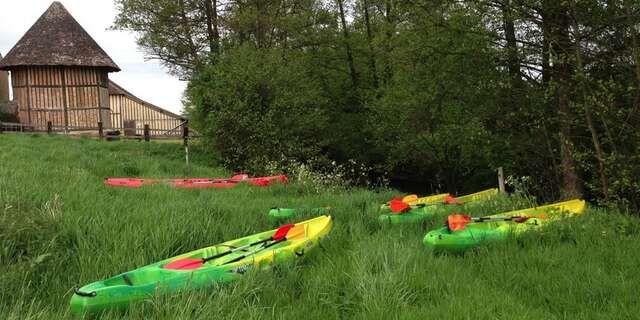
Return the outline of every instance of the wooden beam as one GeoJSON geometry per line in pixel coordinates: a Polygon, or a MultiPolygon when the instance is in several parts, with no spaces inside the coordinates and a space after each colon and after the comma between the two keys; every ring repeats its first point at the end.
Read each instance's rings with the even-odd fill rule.
{"type": "Polygon", "coordinates": [[[60,67],[61,82],[62,88],[63,101],[64,115],[64,122],[65,132],[69,131],[68,130],[69,123],[68,114],[68,101],[67,92],[66,79],[64,67],[60,67]]]}

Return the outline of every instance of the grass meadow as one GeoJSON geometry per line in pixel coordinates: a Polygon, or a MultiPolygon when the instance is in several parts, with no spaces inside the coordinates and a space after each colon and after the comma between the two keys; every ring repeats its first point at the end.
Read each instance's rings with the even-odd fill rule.
{"type": "MultiPolygon", "coordinates": [[[[132,142],[108,142],[59,136],[0,134],[0,319],[71,319],[68,308],[73,288],[191,250],[277,227],[266,215],[270,207],[333,207],[334,228],[318,250],[295,264],[277,266],[268,272],[251,272],[237,282],[208,289],[154,297],[145,302],[132,305],[127,311],[111,311],[94,317],[104,319],[396,319],[638,319],[640,315],[640,223],[636,213],[622,213],[612,209],[590,209],[581,217],[557,223],[542,231],[500,243],[490,243],[464,255],[437,254],[422,245],[423,234],[443,223],[445,215],[419,225],[390,226],[378,223],[378,206],[398,191],[332,188],[318,190],[308,181],[292,181],[291,185],[266,188],[243,186],[225,190],[183,190],[160,185],[136,189],[110,188],[103,185],[103,178],[135,176],[160,178],[183,177],[186,173],[180,144],[132,142]]],[[[483,215],[530,206],[527,197],[504,196],[468,210],[470,214],[483,215]]],[[[192,151],[191,177],[229,177],[233,173],[208,165],[205,156],[192,151]]],[[[292,220],[309,218],[303,215],[292,220]]]]}

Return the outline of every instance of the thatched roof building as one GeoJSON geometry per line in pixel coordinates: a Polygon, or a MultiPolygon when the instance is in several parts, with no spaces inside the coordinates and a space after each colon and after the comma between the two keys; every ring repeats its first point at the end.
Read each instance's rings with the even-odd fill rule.
{"type": "Polygon", "coordinates": [[[10,71],[14,96],[19,108],[18,114],[20,122],[37,130],[46,130],[50,121],[55,130],[95,130],[101,122],[104,127],[110,127],[108,87],[108,73],[121,70],[69,13],[60,2],[54,2],[0,62],[0,69],[10,71]]]}
{"type": "Polygon", "coordinates": [[[50,121],[54,130],[77,131],[96,130],[101,122],[103,128],[126,129],[139,134],[145,125],[149,125],[153,134],[160,134],[184,123],[184,118],[141,100],[108,79],[108,73],[121,71],[118,66],[71,15],[60,2],[55,1],[44,13],[0,62],[0,70],[7,70],[11,72],[13,95],[18,105],[18,114],[20,122],[37,130],[46,130],[50,121]]]}
{"type": "Polygon", "coordinates": [[[103,69],[108,72],[116,72],[121,70],[106,53],[73,17],[60,2],[55,1],[0,62],[0,70],[10,70],[22,66],[56,66],[79,67],[93,67],[103,69]]]}

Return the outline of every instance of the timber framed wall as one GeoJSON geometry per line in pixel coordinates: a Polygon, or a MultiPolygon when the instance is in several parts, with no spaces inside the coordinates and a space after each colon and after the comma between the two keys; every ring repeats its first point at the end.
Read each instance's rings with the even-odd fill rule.
{"type": "Polygon", "coordinates": [[[111,111],[111,123],[114,129],[123,129],[126,135],[128,131],[133,131],[139,135],[143,134],[144,126],[146,124],[150,126],[151,135],[178,135],[182,134],[179,128],[186,120],[182,117],[138,98],[110,80],[109,85],[109,103],[111,111]]]}
{"type": "MultiPolygon", "coordinates": [[[[8,72],[0,70],[0,104],[5,103],[9,101],[9,87],[8,72]]],[[[0,54],[0,60],[2,60],[2,54],[0,54]]]]}
{"type": "Polygon", "coordinates": [[[72,130],[94,130],[98,128],[98,122],[102,122],[103,127],[110,128],[108,89],[107,85],[108,81],[107,72],[97,68],[73,67],[57,67],[45,66],[43,67],[25,67],[12,70],[12,84],[14,95],[14,99],[18,102],[20,122],[30,126],[37,130],[46,130],[48,120],[58,129],[62,128],[66,131],[72,130]]]}

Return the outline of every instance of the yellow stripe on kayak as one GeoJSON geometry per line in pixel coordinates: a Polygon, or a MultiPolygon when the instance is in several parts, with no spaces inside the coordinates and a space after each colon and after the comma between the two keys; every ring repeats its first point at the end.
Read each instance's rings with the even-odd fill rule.
{"type": "Polygon", "coordinates": [[[442,193],[444,194],[439,194],[428,196],[424,196],[426,197],[419,198],[414,201],[408,202],[404,202],[410,205],[422,204],[429,203],[440,202],[444,200],[450,194],[446,193],[442,193]]]}
{"type": "Polygon", "coordinates": [[[567,213],[571,215],[577,215],[581,214],[585,211],[586,207],[586,201],[578,199],[574,199],[572,200],[530,208],[512,211],[510,212],[492,215],[489,217],[499,217],[525,216],[542,213],[556,218],[558,217],[563,213],[567,213]]]}
{"type": "Polygon", "coordinates": [[[487,200],[495,196],[500,192],[497,188],[491,188],[493,189],[489,189],[471,194],[458,197],[456,199],[464,203],[478,201],[487,200]]]}
{"type": "Polygon", "coordinates": [[[293,229],[296,235],[291,239],[287,238],[287,245],[279,247],[276,249],[262,251],[251,256],[233,263],[239,265],[244,265],[251,261],[254,265],[259,266],[269,264],[280,254],[286,254],[291,255],[304,253],[304,251],[316,246],[319,240],[328,234],[332,227],[332,220],[331,216],[321,216],[316,218],[297,223],[293,229]],[[303,230],[295,231],[299,229],[303,230]]]}

